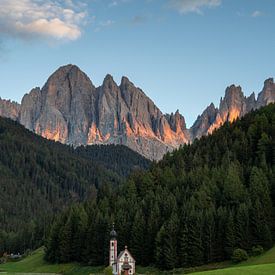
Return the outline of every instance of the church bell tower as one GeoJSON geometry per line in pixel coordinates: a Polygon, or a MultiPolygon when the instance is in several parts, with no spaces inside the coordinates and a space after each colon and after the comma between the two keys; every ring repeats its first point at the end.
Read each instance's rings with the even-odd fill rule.
{"type": "Polygon", "coordinates": [[[112,266],[116,265],[117,257],[117,234],[114,228],[114,222],[113,224],[112,231],[110,233],[110,238],[111,236],[110,242],[109,259],[109,265],[112,266]]]}

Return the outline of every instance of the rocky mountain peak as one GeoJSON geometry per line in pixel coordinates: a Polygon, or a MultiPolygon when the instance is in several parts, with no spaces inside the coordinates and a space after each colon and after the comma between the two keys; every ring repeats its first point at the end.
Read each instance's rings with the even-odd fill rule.
{"type": "Polygon", "coordinates": [[[123,76],[121,80],[120,87],[122,90],[128,90],[130,86],[131,87],[134,87],[134,84],[127,78],[129,77],[123,76]]]}
{"type": "Polygon", "coordinates": [[[112,92],[117,91],[118,87],[117,83],[114,80],[112,75],[108,74],[107,74],[104,79],[101,87],[100,87],[103,92],[112,92]]]}
{"type": "Polygon", "coordinates": [[[46,85],[54,85],[56,82],[59,86],[69,81],[71,85],[78,84],[83,81],[85,84],[89,82],[89,85],[93,86],[92,82],[88,76],[77,66],[75,65],[70,64],[61,67],[54,72],[48,79],[46,85]]]}
{"type": "Polygon", "coordinates": [[[269,78],[265,80],[264,85],[264,89],[271,87],[274,85],[274,79],[273,78],[269,78]]]}
{"type": "Polygon", "coordinates": [[[0,116],[6,117],[15,120],[17,120],[19,113],[20,109],[20,105],[16,102],[8,100],[3,99],[2,100],[0,96],[0,116]]]}
{"type": "Polygon", "coordinates": [[[265,81],[263,89],[256,101],[254,92],[246,98],[240,86],[232,85],[226,88],[224,97],[222,97],[218,109],[212,102],[199,116],[191,128],[187,130],[185,120],[178,110],[174,113],[164,115],[149,97],[139,88],[134,85],[127,77],[123,76],[119,87],[110,74],[106,75],[101,87],[95,88],[87,75],[77,66],[70,64],[58,69],[51,75],[42,89],[36,87],[23,97],[21,104],[0,99],[0,116],[8,117],[18,121],[27,128],[44,137],[64,143],[76,146],[83,144],[123,144],[140,153],[148,158],[158,160],[168,151],[172,150],[183,144],[205,135],[210,134],[217,128],[227,121],[231,122],[252,110],[266,105],[275,101],[275,86],[274,81],[271,77],[265,81]]]}
{"type": "Polygon", "coordinates": [[[121,85],[119,86],[123,86],[128,84],[132,84],[133,85],[132,81],[131,83],[128,77],[126,76],[122,76],[121,81],[121,85]]]}
{"type": "Polygon", "coordinates": [[[178,109],[175,113],[167,114],[166,113],[166,118],[171,128],[174,132],[181,132],[186,130],[186,123],[184,118],[180,113],[178,109]]]}
{"type": "Polygon", "coordinates": [[[227,87],[225,93],[225,95],[223,101],[224,101],[230,104],[231,103],[244,97],[244,95],[240,86],[230,85],[232,86],[227,87]]]}
{"type": "Polygon", "coordinates": [[[266,105],[270,103],[274,103],[275,101],[275,86],[274,79],[272,78],[270,78],[266,80],[265,79],[264,86],[261,92],[258,96],[257,103],[257,107],[265,106],[266,105]]]}
{"type": "Polygon", "coordinates": [[[212,102],[203,112],[201,115],[199,115],[197,119],[193,125],[190,130],[192,140],[196,138],[199,138],[206,134],[213,123],[214,123],[217,116],[218,110],[212,102]]]}

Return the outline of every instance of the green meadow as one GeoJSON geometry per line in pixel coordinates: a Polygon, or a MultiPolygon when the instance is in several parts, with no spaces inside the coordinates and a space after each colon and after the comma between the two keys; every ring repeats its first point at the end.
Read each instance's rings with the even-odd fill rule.
{"type": "MultiPolygon", "coordinates": [[[[146,275],[155,274],[179,274],[179,275],[191,273],[195,275],[270,275],[275,275],[275,246],[274,248],[257,257],[251,257],[248,261],[235,265],[228,262],[207,265],[190,269],[177,269],[172,271],[162,272],[154,268],[146,268],[138,267],[137,272],[139,274],[148,274],[146,275]]],[[[64,264],[49,264],[43,260],[44,252],[42,247],[31,254],[31,255],[17,262],[11,262],[0,265],[0,274],[7,275],[27,274],[30,275],[62,274],[67,275],[76,275],[103,274],[104,267],[94,267],[82,266],[76,263],[64,264]]]]}

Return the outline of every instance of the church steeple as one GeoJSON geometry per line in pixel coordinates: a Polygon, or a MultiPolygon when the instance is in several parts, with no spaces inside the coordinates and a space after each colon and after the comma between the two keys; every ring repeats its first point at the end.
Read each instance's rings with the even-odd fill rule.
{"type": "Polygon", "coordinates": [[[115,224],[113,223],[111,232],[110,233],[111,239],[116,239],[117,238],[117,234],[115,230],[115,224]]]}
{"type": "Polygon", "coordinates": [[[117,242],[116,237],[117,239],[117,234],[115,230],[115,224],[113,223],[111,232],[110,233],[110,238],[111,236],[110,243],[109,260],[109,265],[114,267],[115,264],[116,266],[117,256],[117,242]]]}

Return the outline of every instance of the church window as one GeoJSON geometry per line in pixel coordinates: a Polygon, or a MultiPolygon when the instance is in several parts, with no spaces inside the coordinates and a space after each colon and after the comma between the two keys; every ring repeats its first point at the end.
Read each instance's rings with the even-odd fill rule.
{"type": "Polygon", "coordinates": [[[114,246],[114,243],[112,243],[112,246],[114,246]]]}

